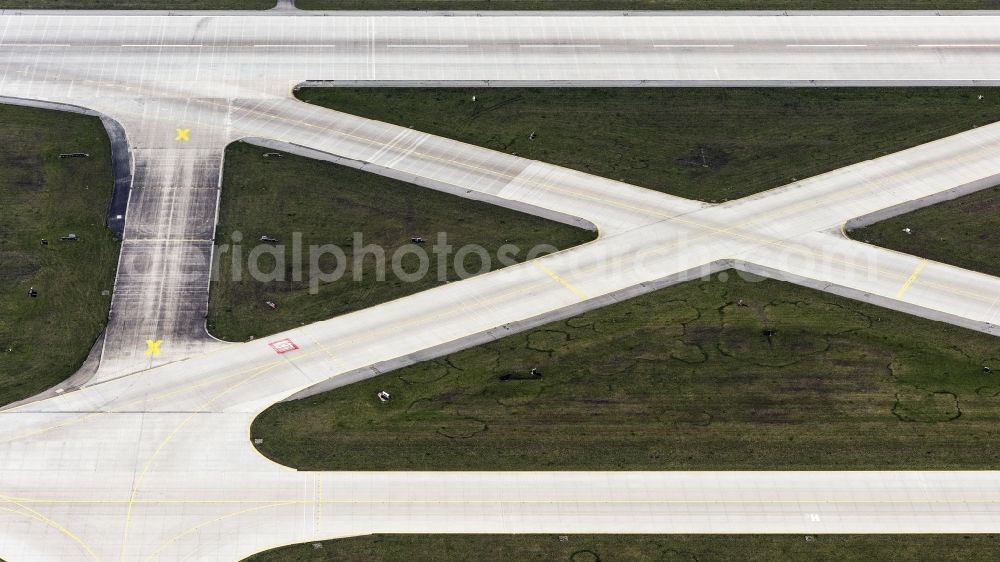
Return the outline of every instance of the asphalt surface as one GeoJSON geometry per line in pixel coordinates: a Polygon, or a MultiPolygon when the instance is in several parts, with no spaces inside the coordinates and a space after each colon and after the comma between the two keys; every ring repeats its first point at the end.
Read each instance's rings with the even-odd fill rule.
{"type": "Polygon", "coordinates": [[[267,462],[252,446],[247,430],[256,413],[287,396],[366,377],[395,366],[730,265],[777,276],[995,334],[1000,320],[1000,279],[849,241],[839,231],[850,220],[1000,183],[1000,126],[992,125],[716,207],[300,103],[290,98],[290,88],[304,80],[456,80],[719,84],[797,83],[997,83],[1000,79],[1000,17],[928,16],[433,17],[0,15],[0,95],[87,106],[123,125],[134,163],[120,271],[98,371],[83,387],[0,411],[0,556],[7,560],[234,560],[277,545],[362,533],[434,532],[537,533],[697,532],[712,533],[1000,532],[1000,472],[301,473],[267,462]],[[431,187],[574,218],[599,228],[600,238],[581,247],[245,344],[222,345],[205,335],[203,319],[221,160],[226,143],[248,136],[290,143],[431,187]],[[143,354],[149,338],[164,340],[158,357],[143,354]],[[297,348],[279,354],[285,339],[297,348]]]}
{"type": "Polygon", "coordinates": [[[116,239],[122,239],[125,234],[125,219],[133,177],[128,142],[124,129],[120,124],[108,117],[101,117],[110,140],[114,183],[111,201],[107,213],[107,226],[113,233],[116,239]]]}

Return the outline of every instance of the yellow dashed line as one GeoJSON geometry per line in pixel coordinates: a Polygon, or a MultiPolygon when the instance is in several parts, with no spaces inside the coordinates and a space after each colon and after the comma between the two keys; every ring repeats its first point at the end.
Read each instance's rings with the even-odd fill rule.
{"type": "Polygon", "coordinates": [[[323,495],[322,476],[318,475],[316,481],[314,513],[314,533],[318,535],[320,532],[322,515],[323,495]]]}
{"type": "Polygon", "coordinates": [[[551,270],[537,261],[531,261],[535,266],[563,286],[572,292],[581,300],[587,300],[587,295],[580,291],[567,281],[551,270]]]}
{"type": "Polygon", "coordinates": [[[929,260],[922,259],[913,272],[900,288],[896,295],[896,299],[901,299],[908,289],[917,278],[924,267],[929,260]]]}

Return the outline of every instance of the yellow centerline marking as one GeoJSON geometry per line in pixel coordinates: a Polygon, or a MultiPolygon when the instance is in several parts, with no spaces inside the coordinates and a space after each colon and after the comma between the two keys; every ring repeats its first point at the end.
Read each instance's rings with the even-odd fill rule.
{"type": "MultiPolygon", "coordinates": [[[[703,233],[686,242],[695,241],[706,238],[712,233],[723,234],[767,245],[772,245],[785,248],[795,252],[809,255],[826,256],[836,263],[840,263],[852,269],[860,271],[873,271],[888,274],[890,273],[881,271],[877,268],[862,267],[848,260],[833,258],[810,249],[792,246],[780,240],[767,240],[763,237],[744,234],[734,231],[738,228],[763,220],[763,216],[758,216],[733,226],[726,228],[713,227],[694,221],[686,220],[659,213],[654,213],[694,227],[703,233]]],[[[113,413],[109,411],[95,412],[77,419],[69,420],[47,428],[2,441],[7,442],[19,439],[82,421],[87,418],[105,413],[113,413]]],[[[776,215],[783,212],[787,212],[790,208],[797,208],[810,205],[817,205],[841,195],[845,195],[845,192],[840,192],[832,197],[827,197],[808,200],[775,210],[764,215],[776,215]]],[[[867,181],[845,191],[851,192],[886,184],[896,176],[873,181],[867,181]]],[[[984,295],[957,290],[952,287],[946,287],[928,282],[927,285],[932,285],[939,288],[943,291],[954,294],[959,294],[976,299],[982,299],[984,295]]],[[[204,382],[190,387],[184,387],[163,393],[161,397],[165,397],[209,384],[204,382]]],[[[566,192],[570,190],[561,189],[551,185],[526,179],[527,183],[532,183],[558,191],[566,192]]],[[[374,140],[333,130],[331,132],[362,139],[375,144],[381,144],[374,140]]],[[[667,251],[672,247],[678,245],[679,240],[655,253],[661,254],[667,251]]],[[[600,265],[594,265],[580,270],[581,273],[596,270],[600,265]]],[[[633,207],[626,205],[617,205],[613,200],[607,200],[610,205],[631,208],[633,207]]],[[[971,159],[973,155],[967,154],[963,157],[951,160],[962,160],[971,159]]],[[[311,128],[323,128],[316,125],[298,122],[311,128]]],[[[899,175],[904,176],[914,176],[913,170],[899,175]]],[[[23,407],[30,407],[32,404],[27,404],[9,411],[15,411],[23,407]]],[[[515,289],[504,293],[517,293],[522,292],[515,289]]],[[[141,402],[144,398],[139,398],[132,402],[141,402]]],[[[571,288],[579,296],[583,294],[571,288]]],[[[433,315],[434,319],[445,315],[433,315]]],[[[249,109],[250,112],[259,112],[255,109],[249,109]]],[[[281,121],[290,121],[284,118],[279,117],[281,121]]],[[[927,167],[938,167],[941,163],[927,167]]],[[[230,376],[223,375],[222,380],[230,376]]],[[[313,352],[305,355],[312,355],[317,352],[313,352]]],[[[248,369],[244,373],[255,369],[248,369]]],[[[80,391],[87,391],[86,387],[80,391]]],[[[324,351],[329,354],[329,349],[324,351]]],[[[333,373],[332,377],[339,373],[333,373]]],[[[460,164],[451,160],[452,163],[460,164]]],[[[380,332],[387,332],[387,329],[380,332]]],[[[644,210],[649,213],[648,209],[644,210]]]]}
{"type": "MultiPolygon", "coordinates": [[[[863,182],[850,189],[835,192],[830,196],[810,199],[765,213],[764,217],[757,217],[727,228],[712,227],[700,222],[686,219],[679,215],[657,211],[627,204],[614,200],[581,193],[545,182],[526,178],[522,180],[527,184],[558,192],[568,193],[576,197],[593,200],[646,215],[679,222],[700,229],[726,234],[737,228],[760,221],[765,217],[785,214],[801,206],[820,206],[837,199],[848,198],[852,192],[871,189],[931,171],[978,157],[980,152],[987,152],[990,147],[983,147],[978,150],[968,151],[962,156],[929,163],[919,167],[898,172],[888,177],[874,180],[863,178],[863,182]]],[[[260,116],[270,121],[275,120],[350,138],[376,146],[387,147],[387,142],[336,129],[326,124],[317,124],[256,109],[263,103],[258,103],[255,107],[241,107],[242,112],[260,116]]],[[[510,174],[493,169],[461,162],[452,158],[440,157],[418,151],[415,146],[411,151],[414,155],[512,180],[521,174],[510,174]]],[[[228,105],[208,100],[196,100],[206,105],[224,108],[228,105]]],[[[302,104],[327,112],[343,114],[335,110],[305,103],[302,104]]],[[[115,85],[105,81],[83,80],[100,86],[115,85]]],[[[758,233],[757,237],[740,236],[749,240],[765,241],[758,233]]],[[[819,177],[852,167],[850,166],[824,173],[819,177]]],[[[778,186],[774,190],[783,189],[789,186],[778,186]]],[[[427,178],[415,172],[416,177],[427,178]]],[[[809,254],[822,255],[811,250],[809,254]]],[[[314,148],[321,152],[334,153],[314,148]]]]}
{"type": "MultiPolygon", "coordinates": [[[[125,519],[125,527],[120,556],[124,558],[128,537],[128,532],[133,505],[137,503],[137,491],[156,458],[162,450],[185,425],[196,415],[206,407],[234,389],[247,383],[259,377],[286,360],[279,360],[270,364],[251,377],[238,382],[226,388],[210,399],[200,408],[182,421],[160,444],[146,463],[133,487],[130,496],[127,501],[127,511],[125,519]]],[[[588,298],[578,291],[553,272],[535,261],[535,265],[575,293],[582,299],[588,298]]],[[[290,364],[309,356],[325,353],[333,357],[328,348],[320,346],[320,349],[292,358],[287,359],[290,364]]],[[[506,292],[515,293],[522,291],[524,287],[518,287],[506,292]]],[[[442,312],[434,316],[438,318],[455,312],[442,312]]],[[[499,300],[504,295],[496,295],[492,300],[499,300]]],[[[412,323],[420,322],[417,318],[412,323]]],[[[252,371],[260,368],[255,368],[246,371],[252,371]]]]}
{"type": "MultiPolygon", "coordinates": [[[[772,244],[782,246],[786,245],[783,241],[771,239],[762,236],[758,233],[750,233],[750,235],[736,233],[732,231],[739,226],[744,226],[759,221],[759,216],[756,220],[752,219],[736,226],[722,229],[694,221],[687,220],[682,218],[677,218],[678,222],[687,223],[699,229],[707,232],[698,238],[704,238],[708,232],[723,233],[729,233],[738,238],[757,241],[766,244],[772,244]]],[[[544,266],[536,262],[532,262],[541,270],[582,299],[588,298],[584,294],[553,272],[544,266]]],[[[912,283],[916,280],[927,261],[923,260],[909,278],[900,289],[896,297],[901,297],[912,283]]],[[[887,184],[891,180],[898,179],[899,176],[913,175],[913,172],[895,175],[880,181],[866,181],[854,189],[863,189],[882,184],[887,184]]],[[[571,191],[564,188],[559,188],[551,184],[525,179],[525,183],[540,185],[554,191],[569,192],[571,191]]],[[[611,200],[584,195],[581,197],[599,200],[604,200],[605,202],[614,206],[636,209],[637,208],[627,205],[622,205],[619,203],[611,200]]],[[[766,215],[780,215],[788,213],[789,207],[794,208],[800,205],[793,205],[779,209],[776,209],[766,215]]],[[[128,502],[130,511],[133,503],[141,503],[141,501],[137,501],[135,495],[138,489],[138,485],[133,489],[133,493],[128,502]]],[[[826,198],[819,198],[810,200],[801,204],[804,206],[817,205],[826,198]]],[[[798,251],[811,254],[820,254],[810,249],[800,248],[794,248],[793,251],[798,251]]],[[[647,210],[645,214],[658,215],[668,219],[675,218],[666,213],[651,213],[647,210]]],[[[156,452],[154,457],[158,454],[160,450],[172,437],[173,432],[156,452]]],[[[487,174],[504,176],[508,174],[498,174],[494,171],[488,171],[484,170],[487,174]]],[[[452,163],[460,167],[464,164],[448,159],[452,163]]],[[[932,169],[945,163],[941,162],[936,165],[928,166],[928,168],[932,169]]],[[[434,159],[445,160],[438,157],[427,155],[428,158],[434,159]]],[[[287,122],[291,120],[282,117],[278,117],[279,120],[287,122]]],[[[174,432],[178,431],[181,427],[177,427],[174,432]]],[[[335,130],[332,132],[345,134],[335,130]]],[[[329,354],[326,348],[322,350],[329,354]]],[[[579,198],[581,194],[575,193],[579,198]]],[[[836,196],[828,198],[833,200],[836,196]]],[[[373,144],[379,142],[373,140],[373,144]]],[[[174,394],[174,392],[170,392],[166,394],[174,394]]],[[[465,167],[472,167],[465,164],[465,167]]],[[[228,390],[221,393],[225,394],[228,390]]],[[[145,476],[145,472],[141,476],[145,476]]],[[[962,503],[970,503],[966,501],[962,503]]],[[[182,422],[181,426],[185,425],[182,422]]],[[[961,158],[955,160],[962,160],[961,158]]],[[[259,375],[264,373],[257,373],[259,375]]],[[[223,377],[224,379],[229,377],[223,377]]]]}
{"type": "MultiPolygon", "coordinates": [[[[693,500],[689,499],[671,500],[578,500],[553,499],[531,500],[377,500],[359,501],[345,500],[319,502],[324,504],[349,505],[485,505],[591,505],[600,504],[621,505],[625,504],[648,505],[798,505],[808,504],[834,505],[911,505],[916,504],[949,505],[956,504],[969,505],[991,505],[999,502],[995,500],[960,500],[956,501],[935,499],[915,500],[878,500],[860,499],[856,500],[818,499],[783,500],[693,500]]],[[[240,510],[219,516],[194,526],[174,536],[160,544],[143,562],[149,562],[157,558],[161,552],[182,538],[215,523],[250,513],[279,507],[283,507],[310,502],[292,501],[269,503],[240,510]]],[[[292,543],[282,542],[278,546],[292,543]]]]}
{"type": "MultiPolygon", "coordinates": [[[[930,171],[943,166],[977,158],[990,147],[983,147],[978,150],[966,152],[963,156],[927,164],[921,167],[927,170],[909,170],[872,181],[866,178],[855,187],[835,193],[831,196],[812,198],[777,209],[726,228],[715,227],[678,216],[622,203],[614,200],[582,194],[545,182],[524,178],[524,182],[557,192],[568,193],[581,198],[601,201],[614,206],[686,224],[702,231],[701,235],[695,237],[693,241],[705,238],[711,233],[720,234],[727,234],[734,237],[769,245],[784,247],[795,252],[811,255],[825,255],[810,249],[792,246],[780,240],[769,240],[756,233],[749,235],[735,232],[736,229],[761,221],[767,216],[786,214],[792,209],[822,205],[829,201],[847,196],[852,192],[872,189],[906,177],[916,176],[918,172],[930,171]]],[[[265,116],[270,120],[277,120],[360,140],[373,145],[385,146],[384,142],[335,129],[325,125],[319,125],[261,111],[255,107],[251,108],[243,107],[244,112],[265,116]]],[[[439,158],[416,150],[415,154],[459,166],[482,171],[490,175],[505,177],[513,179],[515,175],[463,163],[450,158],[439,158]]],[[[31,435],[79,422],[88,417],[113,412],[113,411],[95,412],[74,420],[69,420],[43,430],[29,433],[31,435]]],[[[960,291],[930,283],[926,283],[953,294],[960,294],[974,298],[982,298],[982,295],[960,291]]],[[[843,264],[852,269],[864,271],[872,271],[867,267],[860,267],[856,264],[846,260],[833,258],[834,262],[843,264]]],[[[205,385],[203,384],[163,393],[164,397],[205,385]]],[[[223,104],[205,100],[197,100],[207,105],[222,106],[223,104]]],[[[109,85],[105,82],[85,80],[100,85],[109,85]]],[[[597,266],[582,269],[581,272],[594,270],[597,266]]],[[[27,436],[23,435],[3,442],[16,440],[27,436]]],[[[326,111],[335,111],[324,108],[317,108],[326,111]]],[[[571,288],[579,296],[583,294],[571,288]]],[[[133,402],[141,402],[141,398],[133,402]]],[[[877,267],[874,271],[879,272],[877,267]]]]}
{"type": "Polygon", "coordinates": [[[315,490],[316,497],[315,499],[316,503],[314,507],[314,533],[319,534],[321,526],[323,501],[323,482],[322,484],[323,476],[318,474],[316,481],[316,492],[315,490]]]}
{"type": "Polygon", "coordinates": [[[158,558],[162,551],[182,538],[208,526],[228,519],[249,513],[266,509],[291,505],[295,505],[300,502],[280,502],[257,506],[230,513],[224,514],[194,526],[168,539],[162,543],[150,554],[143,559],[143,562],[148,562],[158,558]]]}
{"type": "MultiPolygon", "coordinates": [[[[937,161],[909,170],[896,173],[888,177],[873,181],[865,179],[863,183],[852,188],[835,193],[833,197],[807,200],[802,202],[803,206],[812,203],[817,205],[840,195],[845,196],[854,191],[887,184],[892,181],[915,176],[920,172],[931,171],[946,165],[976,158],[979,152],[987,151],[990,147],[983,147],[976,151],[966,152],[964,156],[937,161]]],[[[385,146],[385,142],[335,129],[325,125],[319,125],[256,109],[263,103],[259,103],[253,107],[242,107],[242,111],[264,117],[269,121],[280,121],[356,139],[376,146],[385,146]]],[[[649,216],[655,216],[686,222],[678,216],[629,205],[603,198],[590,196],[559,188],[549,183],[526,179],[525,183],[532,184],[558,192],[568,192],[578,197],[600,201],[617,207],[630,209],[649,216]]],[[[453,159],[436,157],[416,150],[415,155],[450,163],[457,166],[482,171],[487,174],[514,179],[514,175],[460,162],[453,159]]],[[[84,80],[81,82],[101,86],[121,87],[117,83],[98,80],[84,80]]],[[[206,105],[227,108],[227,104],[206,100],[195,100],[206,105]]],[[[800,205],[794,204],[788,207],[775,210],[767,214],[772,216],[800,205]]],[[[328,112],[343,113],[328,108],[302,103],[328,112]]],[[[723,233],[740,226],[739,224],[726,229],[715,229],[723,233]]],[[[818,177],[839,171],[854,166],[850,166],[824,173],[818,177]]],[[[167,97],[181,97],[169,95],[172,92],[152,89],[163,93],[167,97]]],[[[706,229],[706,225],[693,222],[692,226],[706,229]]],[[[780,186],[773,189],[783,189],[789,186],[780,186]]],[[[418,174],[413,174],[419,177],[425,177],[418,174]]],[[[744,224],[755,222],[751,220],[744,224]]],[[[322,152],[327,151],[313,148],[322,152]]]]}
{"type": "MultiPolygon", "coordinates": [[[[594,201],[690,226],[703,233],[689,242],[706,238],[711,234],[727,235],[766,245],[788,248],[795,252],[827,258],[827,254],[804,248],[793,248],[784,241],[763,236],[758,233],[740,234],[737,230],[776,216],[781,217],[801,208],[816,208],[851,197],[855,192],[869,191],[925,173],[979,158],[981,154],[989,151],[991,147],[983,147],[978,150],[965,152],[962,156],[932,162],[916,168],[899,171],[888,177],[873,180],[865,177],[854,187],[816,198],[811,198],[776,209],[741,222],[729,227],[717,227],[680,215],[643,208],[607,198],[581,193],[549,183],[527,178],[521,178],[524,183],[559,193],[566,193],[582,199],[594,201]]],[[[264,114],[270,119],[328,132],[377,146],[386,146],[385,142],[371,138],[287,117],[264,114]]],[[[513,180],[520,176],[469,164],[445,157],[438,157],[413,148],[411,152],[417,156],[513,180]]],[[[831,258],[836,263],[841,263],[853,269],[892,275],[877,268],[861,267],[842,259],[831,258]]],[[[935,285],[946,293],[959,294],[978,299],[982,296],[935,285]]],[[[245,112],[252,114],[264,113],[255,108],[244,108],[245,112]]],[[[822,174],[818,177],[837,172],[851,166],[822,174]]],[[[335,110],[319,107],[319,109],[340,113],[335,110]]],[[[784,189],[789,186],[781,186],[773,189],[784,189]]]]}
{"type": "Polygon", "coordinates": [[[126,556],[130,525],[133,508],[140,487],[155,461],[161,452],[186,425],[196,416],[217,400],[226,394],[254,380],[272,369],[268,368],[244,380],[235,382],[207,400],[202,407],[190,414],[183,420],[167,435],[150,456],[135,480],[127,503],[122,542],[119,556],[119,560],[124,560],[126,556]]]}
{"type": "MultiPolygon", "coordinates": [[[[328,347],[319,345],[319,349],[304,352],[297,355],[246,368],[242,367],[211,376],[194,384],[172,388],[157,394],[140,396],[109,409],[92,412],[39,429],[1,440],[0,444],[16,441],[85,421],[93,417],[108,414],[114,414],[131,405],[141,403],[152,404],[175,395],[193,391],[217,383],[222,383],[229,379],[254,373],[255,377],[276,366],[286,362],[293,363],[325,352],[331,359],[336,359],[328,347]]],[[[403,330],[458,313],[451,309],[443,309],[438,312],[363,334],[358,337],[335,345],[332,349],[341,350],[372,341],[390,333],[395,329],[403,330]]],[[[526,294],[529,290],[543,286],[546,281],[539,280],[528,284],[511,288],[481,300],[484,305],[501,301],[508,296],[526,294]]],[[[55,396],[36,402],[25,404],[0,413],[6,414],[59,398],[55,396]]],[[[102,386],[98,385],[79,388],[78,393],[84,394],[102,386]]],[[[226,347],[199,357],[232,351],[232,348],[226,347]]],[[[371,307],[367,310],[391,305],[391,301],[371,307]]],[[[305,334],[318,343],[309,331],[302,327],[305,334]]],[[[496,275],[503,270],[494,270],[483,275],[496,275]]],[[[331,373],[330,377],[341,374],[345,371],[331,373]]],[[[290,470],[295,470],[283,465],[277,465],[290,470]]],[[[247,343],[234,346],[253,345],[247,343]]]]}
{"type": "Polygon", "coordinates": [[[901,299],[909,288],[915,281],[924,267],[928,263],[928,259],[923,259],[916,267],[912,274],[908,278],[900,288],[896,294],[896,299],[901,299]]]}
{"type": "Polygon", "coordinates": [[[566,288],[581,300],[585,300],[589,297],[563,278],[536,260],[531,262],[536,267],[545,273],[554,280],[566,288]]]}
{"type": "Polygon", "coordinates": [[[33,510],[21,511],[4,507],[0,507],[0,511],[7,512],[27,517],[35,520],[55,529],[79,545],[87,554],[92,559],[96,562],[100,562],[101,560],[87,543],[61,525],[54,521],[33,510]]]}

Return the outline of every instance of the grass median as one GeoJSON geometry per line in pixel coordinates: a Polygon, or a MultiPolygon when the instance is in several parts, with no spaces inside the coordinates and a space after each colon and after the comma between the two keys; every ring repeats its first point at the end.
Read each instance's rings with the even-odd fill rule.
{"type": "Polygon", "coordinates": [[[996,535],[719,535],[564,535],[524,535],[372,535],[284,547],[249,557],[246,562],[435,562],[476,560],[483,562],[533,561],[558,562],[724,562],[735,560],[747,562],[770,562],[776,560],[808,560],[812,562],[868,562],[872,560],[892,562],[933,560],[937,562],[995,559],[1000,556],[1000,544],[996,535]]]}
{"type": "Polygon", "coordinates": [[[493,149],[685,197],[713,202],[735,199],[1000,120],[1000,88],[405,88],[303,88],[296,93],[300,100],[493,149]]]}
{"type": "Polygon", "coordinates": [[[0,334],[0,405],[32,396],[72,375],[81,365],[106,324],[120,245],[104,225],[113,185],[109,140],[99,118],[41,109],[0,105],[0,134],[5,139],[0,149],[0,334]],[[60,153],[85,152],[89,157],[60,159],[60,153]],[[78,235],[79,241],[59,240],[70,233],[78,235]],[[34,299],[27,294],[32,287],[38,292],[34,299]]]}
{"type": "Polygon", "coordinates": [[[831,470],[994,469],[1000,462],[1000,379],[982,368],[1000,366],[1000,349],[996,337],[914,317],[815,290],[727,271],[710,280],[689,282],[316,396],[272,406],[253,423],[252,436],[263,440],[259,450],[275,461],[304,470],[831,470]],[[381,404],[374,395],[384,388],[394,399],[381,404]]]}
{"type": "MultiPolygon", "coordinates": [[[[508,253],[511,263],[595,239],[593,232],[495,206],[454,196],[340,165],[273,151],[245,143],[235,143],[227,149],[216,242],[231,246],[227,252],[215,252],[216,279],[211,284],[208,326],[212,335],[235,342],[266,335],[365,308],[440,285],[481,270],[483,262],[479,254],[467,253],[460,257],[461,248],[476,244],[490,256],[490,269],[500,269],[501,247],[511,245],[519,251],[508,253]],[[379,280],[375,258],[366,256],[361,264],[354,264],[363,246],[374,245],[384,249],[387,262],[417,237],[425,240],[418,249],[432,255],[443,233],[452,250],[442,267],[437,254],[430,256],[428,273],[410,282],[394,274],[391,263],[387,263],[384,281],[379,280]],[[343,257],[327,254],[316,261],[324,273],[334,273],[340,260],[346,266],[340,279],[311,287],[309,248],[334,244],[344,251],[343,257]],[[273,240],[280,257],[264,254],[257,259],[250,254],[263,235],[273,240]],[[282,279],[265,282],[251,275],[250,262],[267,277],[276,271],[282,279]],[[291,245],[298,233],[302,255],[297,258],[291,245]],[[301,280],[295,280],[295,263],[301,267],[301,280]],[[238,260],[233,245],[243,246],[238,260]]],[[[421,265],[412,253],[399,261],[403,272],[416,272],[421,265]]]]}
{"type": "Polygon", "coordinates": [[[946,202],[940,203],[868,226],[850,231],[849,235],[854,239],[956,266],[1000,277],[1000,185],[946,202]]]}

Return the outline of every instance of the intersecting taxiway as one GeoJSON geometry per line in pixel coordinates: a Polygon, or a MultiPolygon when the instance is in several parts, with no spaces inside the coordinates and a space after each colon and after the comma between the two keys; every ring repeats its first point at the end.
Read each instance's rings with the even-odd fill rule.
{"type": "Polygon", "coordinates": [[[121,260],[109,326],[85,371],[46,395],[0,411],[0,556],[12,562],[90,560],[233,560],[281,544],[374,532],[584,533],[725,532],[1000,532],[1000,472],[644,472],[518,473],[299,472],[273,464],[256,453],[247,435],[252,417],[275,401],[379,374],[388,369],[727,267],[739,267],[997,335],[1000,320],[1000,279],[849,241],[841,234],[844,223],[868,221],[1000,183],[1000,125],[991,125],[740,200],[708,205],[300,103],[290,93],[303,80],[377,84],[400,83],[699,85],[1000,84],[1000,14],[648,15],[332,16],[296,12],[245,14],[6,13],[0,13],[0,94],[5,100],[102,114],[129,163],[120,181],[130,187],[121,260]],[[226,344],[209,337],[203,327],[222,157],[226,144],[245,137],[439,189],[599,229],[599,239],[580,247],[368,309],[245,344],[226,344]],[[160,355],[144,355],[147,339],[163,339],[160,355]]]}

